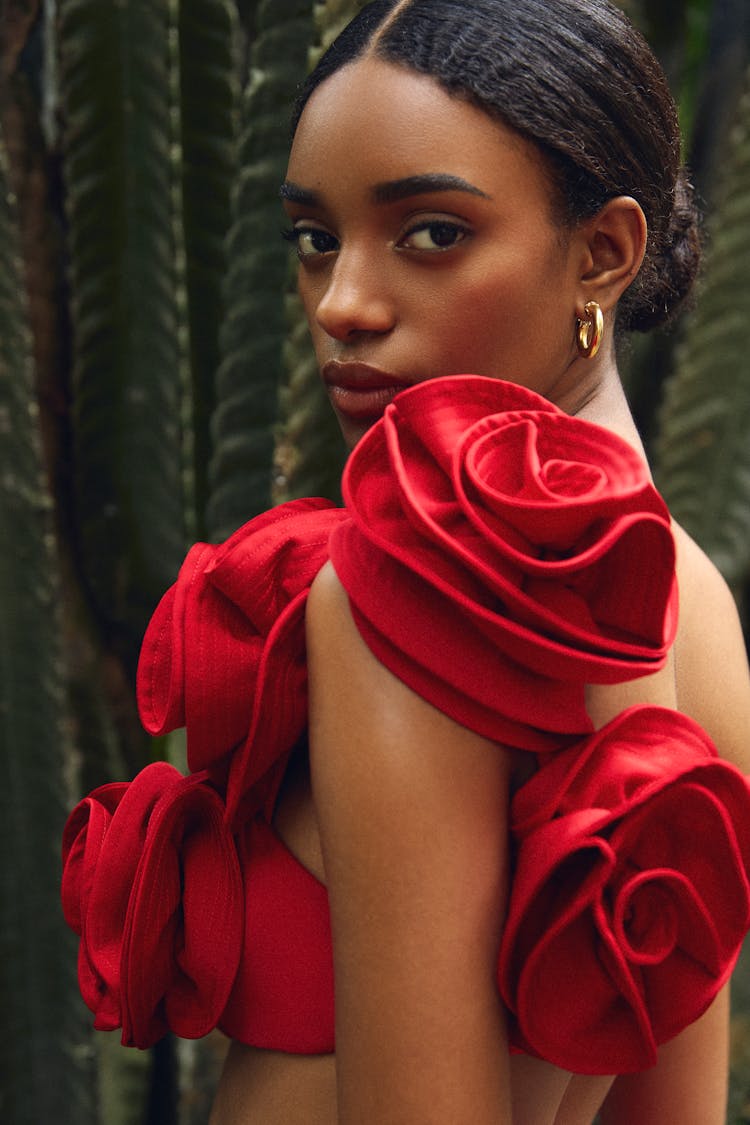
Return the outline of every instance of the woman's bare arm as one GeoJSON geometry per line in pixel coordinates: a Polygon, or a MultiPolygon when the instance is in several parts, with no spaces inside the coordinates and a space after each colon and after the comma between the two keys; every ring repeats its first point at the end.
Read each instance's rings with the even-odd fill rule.
{"type": "Polygon", "coordinates": [[[746,650],[736,607],[730,591],[714,565],[684,531],[676,527],[675,536],[678,548],[678,573],[680,592],[680,626],[675,647],[675,659],[678,709],[688,714],[701,724],[715,742],[720,755],[750,775],[750,675],[746,650]]]}
{"type": "Polygon", "coordinates": [[[724,989],[707,1013],[659,1051],[659,1059],[654,1069],[630,1076],[622,1076],[616,1080],[601,1112],[601,1125],[662,1125],[666,1122],[678,1122],[682,1125],[724,1125],[726,1112],[726,1081],[728,1046],[728,989],[724,989]]]}
{"type": "Polygon", "coordinates": [[[329,565],[315,580],[307,609],[312,779],[331,906],[335,969],[339,1122],[344,1125],[511,1125],[507,1040],[504,1014],[494,982],[507,890],[507,821],[510,754],[460,726],[415,695],[372,656],[355,629],[344,590],[329,565]]]}
{"type": "MultiPolygon", "coordinates": [[[[690,715],[708,731],[721,754],[744,772],[750,774],[750,676],[738,617],[730,592],[713,565],[688,536],[677,527],[678,571],[681,598],[679,634],[674,648],[678,709],[690,715]]],[[[666,1121],[680,1121],[681,1125],[723,1125],[725,1119],[729,1044],[729,988],[725,989],[702,1018],[661,1049],[657,1065],[645,1073],[616,1080],[601,1115],[602,1125],[661,1125],[666,1121]]]]}

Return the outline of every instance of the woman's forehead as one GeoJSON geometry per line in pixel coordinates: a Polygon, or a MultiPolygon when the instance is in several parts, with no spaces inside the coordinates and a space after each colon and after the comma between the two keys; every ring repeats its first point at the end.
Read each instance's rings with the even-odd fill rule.
{"type": "Polygon", "coordinates": [[[306,105],[298,126],[290,157],[288,179],[304,189],[313,190],[317,181],[341,177],[369,182],[374,193],[386,194],[398,191],[397,185],[410,178],[429,175],[462,180],[474,192],[492,197],[500,179],[522,175],[531,180],[544,173],[535,146],[475,105],[446,92],[435,79],[398,65],[370,57],[344,66],[319,86],[306,105]]]}

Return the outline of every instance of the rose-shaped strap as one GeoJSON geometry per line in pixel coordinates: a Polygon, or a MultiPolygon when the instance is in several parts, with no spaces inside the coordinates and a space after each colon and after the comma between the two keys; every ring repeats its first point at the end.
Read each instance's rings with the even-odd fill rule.
{"type": "Polygon", "coordinates": [[[738,770],[719,759],[708,737],[691,719],[660,707],[634,707],[623,713],[586,742],[542,759],[541,769],[517,792],[511,811],[517,861],[497,974],[503,998],[515,1021],[513,1036],[515,1046],[576,1072],[605,1074],[638,1071],[656,1062],[656,1048],[703,1014],[729,976],[750,922],[750,787],[738,770]]]}
{"type": "Polygon", "coordinates": [[[401,393],[355,449],[344,476],[344,495],[352,520],[332,530],[331,558],[350,599],[355,620],[371,650],[405,682],[458,721],[491,738],[530,750],[551,749],[592,729],[583,703],[584,683],[619,682],[652,672],[663,664],[677,624],[674,549],[666,508],[651,484],[644,463],[629,445],[605,429],[564,414],[539,396],[509,383],[475,376],[454,376],[417,385],[401,393]]]}
{"type": "Polygon", "coordinates": [[[242,885],[236,848],[227,828],[224,804],[203,773],[185,779],[171,766],[158,762],[142,771],[130,785],[105,786],[93,793],[72,812],[64,836],[63,900],[66,917],[80,935],[79,982],[84,1000],[95,1014],[95,1026],[103,1031],[122,1026],[123,1044],[147,1048],[170,1029],[185,1037],[199,1037],[215,1026],[225,1005],[237,971],[243,935],[242,885]]]}
{"type": "Polygon", "coordinates": [[[191,770],[209,769],[216,783],[224,783],[232,755],[228,796],[229,816],[233,819],[249,788],[288,752],[306,725],[306,675],[304,637],[304,603],[312,580],[326,559],[329,529],[347,516],[324,499],[294,501],[255,518],[218,547],[198,543],[189,554],[176,582],[159,604],[145,635],[138,671],[138,699],[143,725],[154,735],[185,725],[187,730],[188,760],[191,770]]]}

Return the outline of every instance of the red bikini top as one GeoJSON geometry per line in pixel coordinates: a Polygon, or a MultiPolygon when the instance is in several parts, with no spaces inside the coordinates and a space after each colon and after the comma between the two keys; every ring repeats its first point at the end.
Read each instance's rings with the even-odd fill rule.
{"type": "Polygon", "coordinates": [[[697,724],[668,709],[637,706],[595,733],[584,707],[584,686],[641,677],[663,665],[677,625],[674,550],[667,512],[635,451],[607,430],[566,415],[530,391],[498,380],[459,375],[422,384],[401,393],[353,452],[344,477],[345,510],[321,500],[296,501],[259,516],[220,546],[196,545],[158,608],[144,640],[137,684],[142,720],[154,735],[186,725],[190,776],[157,762],[128,783],[103,786],[76,806],[65,829],[62,896],[66,919],[80,936],[79,982],[99,1029],[123,1028],[123,1043],[147,1047],[168,1031],[194,1038],[217,1026],[246,1043],[301,1053],[333,1050],[333,966],[326,889],[290,855],[268,824],[289,754],[305,731],[307,707],[303,608],[313,577],[329,557],[346,589],[358,629],[376,656],[432,704],[485,737],[538,754],[539,770],[515,795],[510,812],[515,871],[498,964],[498,984],[509,1013],[512,1045],[579,1073],[624,1073],[654,1064],[657,1046],[699,1017],[728,978],[750,923],[750,793],[743,775],[722,760],[697,724]]]}

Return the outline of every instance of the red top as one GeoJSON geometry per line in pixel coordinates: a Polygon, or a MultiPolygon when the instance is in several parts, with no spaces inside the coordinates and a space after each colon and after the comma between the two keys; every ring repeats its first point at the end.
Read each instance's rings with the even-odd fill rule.
{"type": "Polygon", "coordinates": [[[333,966],[326,889],[290,855],[268,824],[288,757],[307,727],[304,604],[312,579],[329,556],[348,594],[355,622],[375,655],[425,699],[480,735],[538,754],[539,769],[516,795],[510,809],[515,865],[497,982],[509,1012],[512,1045],[579,1073],[624,1073],[653,1064],[657,1046],[700,1016],[728,977],[750,922],[750,793],[742,774],[723,761],[697,724],[665,708],[633,707],[595,734],[584,707],[584,684],[638,678],[663,665],[677,625],[674,550],[667,512],[636,452],[609,431],[566,415],[528,389],[478,376],[454,376],[404,390],[354,450],[344,477],[345,510],[318,499],[290,503],[252,520],[221,546],[196,545],[158,608],[144,640],[137,687],[144,726],[153,734],[187,726],[189,777],[162,763],[149,766],[130,783],[100,787],[73,810],[64,837],[63,905],[68,922],[81,937],[78,977],[99,1029],[123,1028],[123,1042],[145,1048],[169,1030],[193,1038],[217,1026],[245,1043],[300,1053],[333,1050],[333,966]]]}

